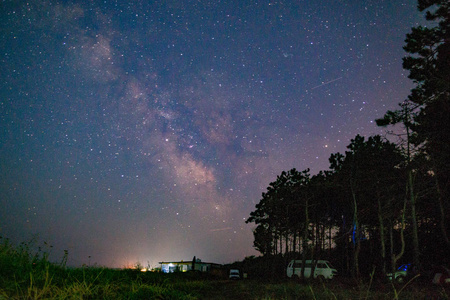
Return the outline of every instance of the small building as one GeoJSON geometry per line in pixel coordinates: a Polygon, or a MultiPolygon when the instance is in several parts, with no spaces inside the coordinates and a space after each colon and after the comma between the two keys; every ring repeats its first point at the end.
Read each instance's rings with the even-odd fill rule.
{"type": "Polygon", "coordinates": [[[194,259],[189,261],[174,261],[158,262],[161,266],[161,270],[163,273],[184,272],[190,271],[194,270],[202,272],[210,272],[219,269],[223,266],[220,264],[208,262],[203,262],[199,259],[195,259],[195,256],[194,259]]]}

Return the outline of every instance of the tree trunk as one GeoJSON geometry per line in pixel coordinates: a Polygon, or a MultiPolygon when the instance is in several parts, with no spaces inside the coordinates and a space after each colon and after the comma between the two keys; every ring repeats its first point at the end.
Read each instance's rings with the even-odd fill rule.
{"type": "Polygon", "coordinates": [[[351,185],[351,189],[353,200],[354,211],[353,222],[354,237],[353,246],[354,251],[353,260],[353,276],[359,279],[360,276],[359,271],[359,264],[360,242],[360,227],[358,221],[357,205],[356,196],[352,184],[351,185]]]}
{"type": "Polygon", "coordinates": [[[420,267],[420,255],[418,234],[417,219],[415,206],[416,204],[414,192],[411,165],[411,159],[410,140],[409,115],[408,108],[409,107],[405,106],[404,116],[405,120],[405,124],[407,133],[407,151],[408,173],[408,183],[410,200],[411,210],[412,233],[413,245],[413,262],[416,267],[420,267]]]}
{"type": "Polygon", "coordinates": [[[302,258],[302,263],[303,267],[301,273],[301,277],[303,281],[304,277],[304,273],[306,261],[307,250],[307,246],[309,223],[308,201],[308,200],[307,196],[305,202],[305,221],[303,230],[303,240],[302,253],[303,251],[302,258]]]}
{"type": "Polygon", "coordinates": [[[413,262],[416,267],[420,267],[420,250],[419,248],[418,229],[416,211],[416,198],[414,194],[413,183],[412,172],[413,171],[409,170],[408,174],[409,196],[410,196],[411,214],[412,229],[413,249],[413,262]]]}
{"type": "Polygon", "coordinates": [[[286,256],[289,252],[289,234],[287,230],[285,237],[285,254],[286,256]]]}
{"type": "Polygon", "coordinates": [[[297,230],[294,230],[293,233],[293,246],[292,248],[293,254],[294,260],[296,256],[295,253],[296,255],[296,251],[297,235],[297,230]]]}
{"type": "Polygon", "coordinates": [[[378,213],[379,225],[380,237],[381,247],[382,267],[382,274],[386,274],[386,259],[385,261],[386,254],[385,235],[385,229],[382,212],[381,202],[379,196],[378,198],[378,213]]]}
{"type": "Polygon", "coordinates": [[[277,254],[282,253],[282,243],[283,237],[280,235],[279,234],[279,239],[277,239],[277,254]],[[278,248],[279,246],[279,250],[278,252],[278,248]]]}
{"type": "Polygon", "coordinates": [[[393,246],[394,242],[393,235],[393,224],[391,224],[390,231],[391,256],[392,266],[391,265],[392,272],[395,272],[396,268],[397,261],[403,256],[405,249],[404,229],[405,225],[405,219],[407,203],[407,198],[405,194],[403,209],[402,212],[402,218],[400,232],[401,246],[401,250],[398,255],[395,255],[393,251],[393,246]]]}
{"type": "Polygon", "coordinates": [[[440,214],[440,227],[442,235],[447,246],[450,250],[450,242],[447,231],[446,218],[447,215],[445,211],[443,197],[438,178],[435,175],[437,193],[438,195],[438,202],[440,214]]]}
{"type": "Polygon", "coordinates": [[[332,242],[332,233],[331,231],[332,227],[330,223],[329,230],[329,236],[328,234],[329,242],[329,256],[331,256],[332,242]]]}

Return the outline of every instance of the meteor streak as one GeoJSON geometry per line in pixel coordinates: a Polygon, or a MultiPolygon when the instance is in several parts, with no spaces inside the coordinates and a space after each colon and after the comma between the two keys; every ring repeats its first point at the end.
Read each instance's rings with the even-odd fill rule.
{"type": "Polygon", "coordinates": [[[314,90],[315,89],[331,83],[341,79],[343,78],[341,77],[334,79],[330,81],[323,83],[320,85],[314,86],[316,87],[311,88],[311,90],[314,90]]]}
{"type": "Polygon", "coordinates": [[[233,228],[231,227],[227,227],[225,228],[213,229],[209,230],[212,232],[219,231],[229,230],[233,228]]]}

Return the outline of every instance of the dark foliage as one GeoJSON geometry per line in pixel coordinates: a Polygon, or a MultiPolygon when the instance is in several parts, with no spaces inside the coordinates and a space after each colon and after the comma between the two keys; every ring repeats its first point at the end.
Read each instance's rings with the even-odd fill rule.
{"type": "Polygon", "coordinates": [[[448,264],[450,221],[450,2],[441,0],[418,0],[419,11],[426,11],[426,20],[433,21],[434,27],[415,26],[407,36],[404,48],[409,55],[403,59],[403,67],[410,72],[409,76],[416,85],[398,111],[388,111],[382,119],[376,120],[379,127],[400,123],[404,125],[406,136],[397,146],[377,136],[370,137],[367,141],[359,135],[352,140],[345,154],[337,153],[330,156],[330,170],[311,177],[308,170],[300,172],[293,169],[278,176],[276,181],[271,183],[247,221],[255,223],[255,248],[268,258],[276,255],[288,258],[302,256],[335,259],[334,263],[345,273],[358,277],[362,274],[370,274],[375,268],[380,276],[395,267],[397,263],[412,261],[417,265],[448,264]]]}

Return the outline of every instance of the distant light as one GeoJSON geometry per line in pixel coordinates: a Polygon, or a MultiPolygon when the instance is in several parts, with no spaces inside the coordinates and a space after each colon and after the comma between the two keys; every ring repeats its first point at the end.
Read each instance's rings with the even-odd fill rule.
{"type": "Polygon", "coordinates": [[[147,272],[147,268],[143,268],[142,270],[141,268],[141,272],[147,272]]]}

